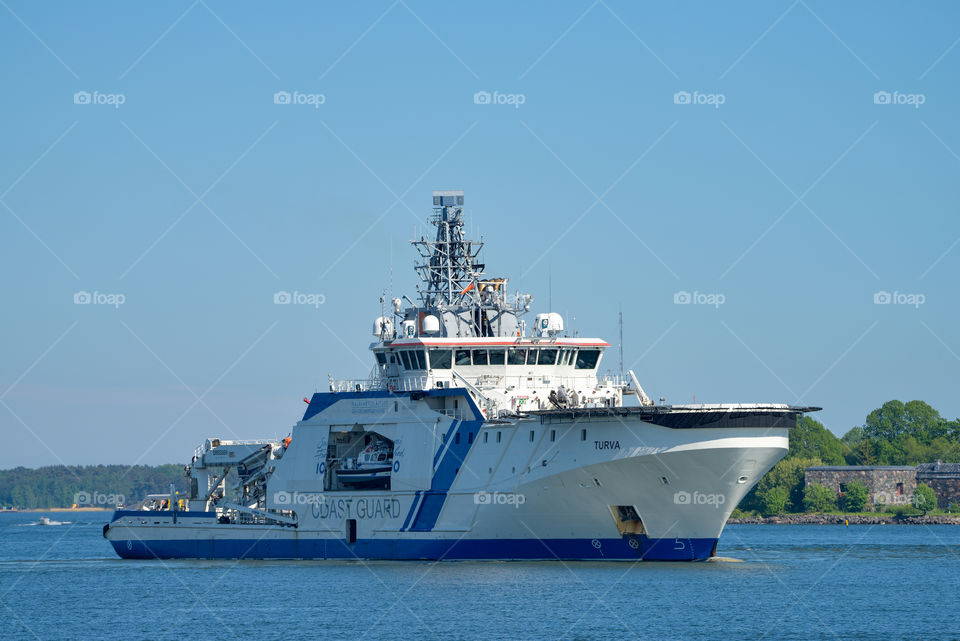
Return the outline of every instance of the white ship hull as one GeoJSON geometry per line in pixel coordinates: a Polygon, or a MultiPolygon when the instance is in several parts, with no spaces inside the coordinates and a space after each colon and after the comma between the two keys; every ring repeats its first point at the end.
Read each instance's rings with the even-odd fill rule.
{"type": "MultiPolygon", "coordinates": [[[[700,560],[711,557],[728,516],[751,487],[788,451],[787,427],[772,427],[769,412],[753,411],[762,427],[677,428],[647,423],[638,416],[552,416],[506,423],[460,420],[434,415],[437,432],[450,435],[433,457],[432,476],[421,490],[404,491],[400,469],[417,465],[402,445],[397,450],[398,469],[392,490],[324,491],[312,453],[326,450],[331,426],[357,420],[355,410],[369,407],[355,399],[372,396],[361,392],[336,403],[295,427],[285,474],[277,473],[272,501],[296,514],[296,525],[218,523],[215,512],[117,512],[107,534],[119,556],[129,558],[191,558],[529,559],[700,560]],[[615,506],[632,506],[640,522],[617,522],[615,506]],[[298,444],[308,456],[295,456],[298,444]]],[[[416,420],[405,429],[421,432],[426,423],[417,402],[404,399],[416,420]]]]}

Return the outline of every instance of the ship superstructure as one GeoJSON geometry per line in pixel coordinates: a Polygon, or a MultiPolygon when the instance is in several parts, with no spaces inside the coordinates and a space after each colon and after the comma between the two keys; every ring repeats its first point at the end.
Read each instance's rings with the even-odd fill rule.
{"type": "Polygon", "coordinates": [[[562,316],[551,311],[536,314],[529,329],[523,316],[532,310],[533,296],[507,292],[508,279],[488,276],[479,258],[482,245],[464,238],[463,191],[434,191],[434,238],[412,241],[422,261],[415,267],[421,280],[418,302],[406,297],[381,302],[381,314],[373,322],[373,373],[364,380],[330,380],[330,390],[307,398],[308,408],[287,439],[254,441],[205,440],[185,470],[192,483],[188,495],[117,511],[104,533],[121,557],[151,558],[605,559],[700,560],[712,557],[727,517],[747,492],[788,450],[788,431],[801,413],[818,409],[777,404],[654,405],[632,371],[626,377],[600,373],[607,341],[568,336],[562,316]]]}

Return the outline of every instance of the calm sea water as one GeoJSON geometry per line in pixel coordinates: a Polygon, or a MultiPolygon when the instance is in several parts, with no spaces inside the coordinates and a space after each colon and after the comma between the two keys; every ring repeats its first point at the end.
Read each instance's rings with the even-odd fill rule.
{"type": "Polygon", "coordinates": [[[384,562],[122,561],[100,534],[107,515],[59,512],[47,516],[70,523],[54,527],[36,526],[37,514],[0,514],[0,639],[174,639],[215,637],[219,639],[512,639],[803,639],[960,639],[960,526],[729,526],[717,553],[743,562],[683,564],[649,563],[384,562]]]}

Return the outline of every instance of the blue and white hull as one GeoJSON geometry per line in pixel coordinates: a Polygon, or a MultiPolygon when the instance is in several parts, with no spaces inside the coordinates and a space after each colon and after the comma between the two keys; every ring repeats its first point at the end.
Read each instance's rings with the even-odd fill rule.
{"type": "Polygon", "coordinates": [[[217,512],[117,512],[106,536],[123,558],[459,559],[546,560],[704,560],[713,554],[727,518],[745,494],[787,451],[789,420],[797,410],[783,406],[752,407],[743,417],[712,427],[674,427],[646,422],[667,416],[736,415],[732,409],[660,409],[657,418],[640,412],[548,412],[515,421],[484,421],[475,406],[473,419],[451,418],[429,407],[453,399],[471,406],[466,390],[432,390],[415,395],[374,392],[316,395],[304,420],[294,428],[292,442],[269,482],[268,507],[295,517],[295,523],[221,523],[217,512]],[[332,428],[360,422],[397,442],[391,490],[323,490],[324,471],[316,452],[327,452],[332,428]],[[635,520],[621,520],[616,510],[626,507],[635,520]],[[435,448],[413,448],[416,441],[437,443],[435,448]],[[370,407],[387,412],[371,417],[370,407]],[[415,455],[432,450],[431,457],[415,455]]]}

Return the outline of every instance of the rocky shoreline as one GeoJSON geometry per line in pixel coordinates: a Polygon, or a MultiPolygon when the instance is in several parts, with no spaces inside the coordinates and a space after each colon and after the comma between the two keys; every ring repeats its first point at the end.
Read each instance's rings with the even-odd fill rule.
{"type": "Polygon", "coordinates": [[[816,514],[789,514],[767,517],[729,518],[727,524],[767,524],[790,525],[944,525],[960,525],[960,516],[939,515],[914,516],[899,518],[887,514],[867,515],[816,514]]]}

